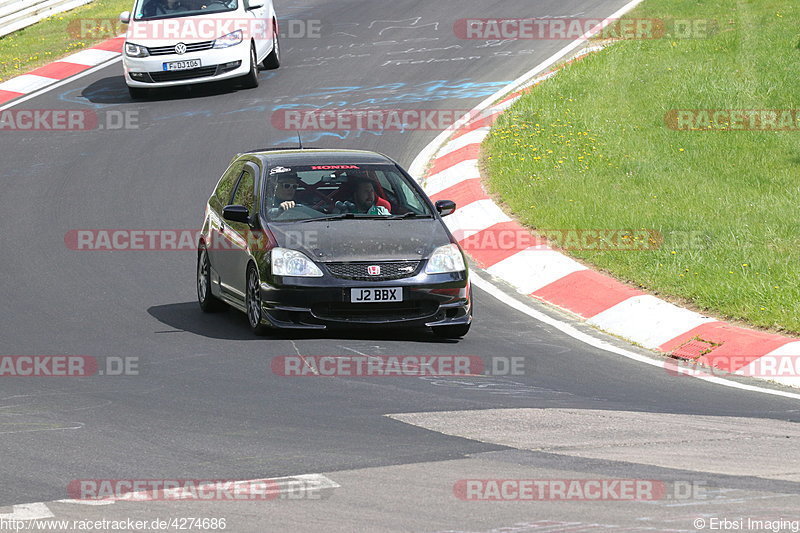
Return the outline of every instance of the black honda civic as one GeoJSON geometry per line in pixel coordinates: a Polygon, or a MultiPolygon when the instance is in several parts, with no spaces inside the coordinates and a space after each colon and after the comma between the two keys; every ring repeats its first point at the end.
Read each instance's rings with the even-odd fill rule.
{"type": "Polygon", "coordinates": [[[455,202],[440,199],[434,205],[408,173],[389,157],[369,151],[305,149],[270,149],[237,154],[221,178],[208,202],[198,250],[197,289],[201,310],[211,312],[227,304],[246,313],[252,330],[261,336],[273,328],[318,329],[361,326],[430,327],[436,335],[447,338],[460,338],[468,332],[472,319],[472,297],[467,264],[463,252],[441,219],[455,210],[455,202]]]}

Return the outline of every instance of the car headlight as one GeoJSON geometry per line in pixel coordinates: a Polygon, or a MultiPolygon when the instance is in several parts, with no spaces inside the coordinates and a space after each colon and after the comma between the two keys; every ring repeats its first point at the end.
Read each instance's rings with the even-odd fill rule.
{"type": "Polygon", "coordinates": [[[449,244],[435,249],[427,263],[425,270],[425,274],[433,274],[457,272],[465,271],[466,268],[463,256],[459,248],[456,244],[449,244]]]}
{"type": "Polygon", "coordinates": [[[271,250],[271,262],[272,274],[278,276],[317,277],[324,276],[319,267],[304,254],[294,250],[276,247],[271,250]]]}
{"type": "Polygon", "coordinates": [[[149,52],[146,47],[126,42],[125,45],[125,54],[130,57],[135,57],[140,58],[149,56],[149,52]]]}
{"type": "Polygon", "coordinates": [[[243,34],[242,30],[238,30],[233,32],[219,38],[215,40],[213,47],[217,49],[225,48],[236,45],[242,42],[243,38],[243,34]]]}

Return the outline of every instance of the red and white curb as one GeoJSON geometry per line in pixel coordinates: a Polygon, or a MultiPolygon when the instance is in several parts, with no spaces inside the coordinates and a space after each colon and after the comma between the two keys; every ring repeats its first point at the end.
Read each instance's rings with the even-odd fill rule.
{"type": "Polygon", "coordinates": [[[105,41],[22,75],[10,79],[0,84],[0,105],[2,105],[45,88],[121,56],[124,38],[120,37],[105,41]]]}
{"type": "MultiPolygon", "coordinates": [[[[510,235],[530,232],[505,214],[490,198],[482,187],[478,161],[481,142],[489,135],[491,124],[527,90],[558,72],[551,71],[523,84],[513,83],[513,92],[498,103],[487,106],[485,102],[474,109],[451,131],[436,139],[412,164],[411,175],[423,176],[422,185],[433,201],[446,199],[455,201],[460,208],[444,220],[465,251],[488,273],[511,284],[520,292],[568,311],[588,324],[647,348],[714,367],[726,372],[758,376],[791,386],[800,386],[800,372],[794,362],[800,360],[800,340],[793,338],[735,326],[667,302],[591,269],[548,246],[547,241],[533,234],[526,240],[527,248],[488,246],[483,243],[501,243],[510,235]],[[787,360],[790,372],[767,376],[756,368],[763,357],[787,360]]],[[[575,60],[601,47],[586,48],[575,60]]]]}

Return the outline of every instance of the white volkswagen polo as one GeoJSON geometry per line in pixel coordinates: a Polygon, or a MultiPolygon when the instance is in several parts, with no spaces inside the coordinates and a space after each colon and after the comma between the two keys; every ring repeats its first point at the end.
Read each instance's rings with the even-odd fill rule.
{"type": "Polygon", "coordinates": [[[272,0],[136,0],[133,13],[125,12],[120,15],[121,22],[128,24],[123,56],[124,76],[132,98],[144,98],[148,89],[206,82],[237,78],[245,88],[258,87],[258,65],[266,69],[278,69],[280,58],[277,19],[272,0]]]}

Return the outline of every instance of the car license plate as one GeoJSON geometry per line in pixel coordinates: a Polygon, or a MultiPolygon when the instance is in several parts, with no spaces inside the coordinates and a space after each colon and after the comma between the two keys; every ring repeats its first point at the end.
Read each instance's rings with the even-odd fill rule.
{"type": "Polygon", "coordinates": [[[167,62],[163,63],[163,71],[176,71],[187,70],[201,67],[201,61],[198,59],[194,59],[190,60],[187,60],[171,62],[167,62]]]}
{"type": "Polygon", "coordinates": [[[396,302],[403,302],[402,288],[398,287],[393,288],[389,288],[357,288],[351,289],[351,302],[356,303],[396,302]]]}

